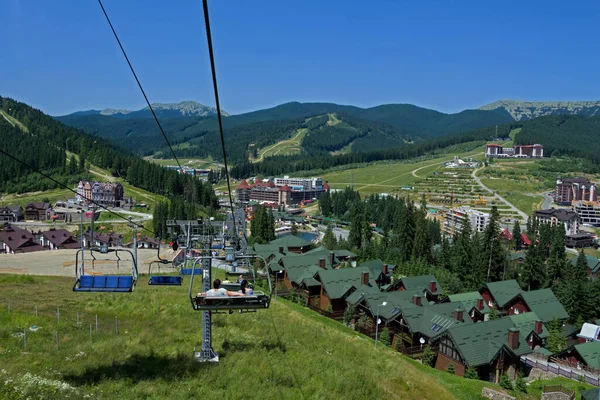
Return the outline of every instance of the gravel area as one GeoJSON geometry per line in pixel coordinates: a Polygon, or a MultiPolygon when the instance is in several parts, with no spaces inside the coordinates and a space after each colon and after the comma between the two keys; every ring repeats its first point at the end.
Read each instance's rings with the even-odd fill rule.
{"type": "MultiPolygon", "coordinates": [[[[4,254],[0,255],[0,273],[23,273],[33,275],[66,276],[74,276],[75,272],[75,262],[77,250],[68,250],[52,250],[18,254],[4,254]]],[[[117,267],[115,253],[103,254],[95,252],[94,254],[97,260],[94,263],[94,267],[92,270],[92,260],[89,251],[85,251],[85,267],[87,272],[116,273],[120,273],[127,274],[131,267],[131,263],[127,261],[129,258],[129,254],[124,252],[118,252],[122,260],[117,267]]],[[[138,258],[140,263],[138,266],[138,273],[148,274],[148,266],[150,262],[157,259],[156,254],[156,250],[148,249],[138,249],[138,258]]],[[[169,259],[173,257],[173,251],[169,249],[161,251],[161,257],[169,259]]]]}

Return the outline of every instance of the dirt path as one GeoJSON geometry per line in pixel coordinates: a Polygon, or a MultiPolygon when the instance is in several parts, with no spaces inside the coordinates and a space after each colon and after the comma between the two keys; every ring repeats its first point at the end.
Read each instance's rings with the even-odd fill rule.
{"type": "Polygon", "coordinates": [[[503,202],[506,205],[510,207],[512,211],[520,216],[523,220],[523,222],[527,222],[528,218],[528,215],[520,210],[511,203],[501,196],[490,189],[482,183],[480,178],[476,176],[476,173],[482,168],[478,168],[472,172],[472,176],[479,186],[486,191],[491,194],[491,196],[496,198],[503,202]]]}

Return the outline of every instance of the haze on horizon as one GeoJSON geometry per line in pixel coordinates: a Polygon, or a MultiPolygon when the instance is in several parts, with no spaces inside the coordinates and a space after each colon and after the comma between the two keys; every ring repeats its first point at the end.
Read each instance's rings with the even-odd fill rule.
{"type": "MultiPolygon", "coordinates": [[[[600,56],[595,50],[595,30],[600,14],[600,3],[587,1],[566,7],[559,1],[535,1],[497,6],[473,1],[450,3],[421,2],[414,4],[386,1],[369,4],[353,0],[328,2],[306,1],[300,4],[268,0],[257,3],[213,0],[209,3],[222,108],[233,114],[264,108],[290,101],[331,102],[367,107],[387,103],[409,103],[446,112],[475,108],[500,99],[535,101],[569,101],[598,100],[600,56]]],[[[87,109],[142,109],[145,104],[97,2],[57,2],[7,0],[0,16],[0,30],[3,61],[0,65],[0,94],[28,103],[52,115],[60,115],[87,109]]],[[[143,4],[105,0],[104,4],[152,103],[192,100],[214,107],[201,5],[199,1],[182,1],[171,4],[152,0],[143,4]]]]}

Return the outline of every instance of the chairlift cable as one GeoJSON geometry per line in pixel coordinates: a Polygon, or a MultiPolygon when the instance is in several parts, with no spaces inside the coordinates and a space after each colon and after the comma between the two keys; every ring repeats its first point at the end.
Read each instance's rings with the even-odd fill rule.
{"type": "Polygon", "coordinates": [[[141,92],[159,128],[159,129],[180,169],[180,173],[184,171],[166,135],[152,106],[130,61],[125,51],[108,15],[105,9],[101,0],[97,0],[102,10],[118,44],[134,77],[141,92]]]}
{"type": "Polygon", "coordinates": [[[233,234],[236,245],[238,240],[235,217],[228,166],[226,148],[224,136],[221,111],[219,99],[215,65],[212,42],[207,0],[203,0],[203,7],[208,47],[214,91],[219,128],[224,162],[224,166],[231,209],[233,224],[233,234]]]}

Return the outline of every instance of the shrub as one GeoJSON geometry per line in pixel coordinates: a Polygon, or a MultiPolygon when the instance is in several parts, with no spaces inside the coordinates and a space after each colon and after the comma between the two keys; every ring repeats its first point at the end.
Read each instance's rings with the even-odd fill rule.
{"type": "Polygon", "coordinates": [[[379,338],[380,342],[386,346],[390,346],[391,342],[391,339],[389,331],[387,327],[382,330],[382,331],[379,338]]]}
{"type": "MultiPolygon", "coordinates": [[[[424,350],[424,351],[422,358],[422,363],[431,367],[433,366],[433,363],[435,355],[434,351],[433,351],[429,345],[427,345],[424,350]]],[[[451,366],[452,368],[452,372],[450,373],[454,374],[454,365],[450,363],[449,367],[451,366]]]]}
{"type": "Polygon", "coordinates": [[[522,373],[519,373],[517,378],[514,383],[514,385],[515,389],[521,392],[526,393],[527,393],[527,387],[524,379],[523,378],[522,373]]]}
{"type": "Polygon", "coordinates": [[[512,390],[513,388],[512,382],[510,381],[509,377],[505,374],[503,374],[500,380],[500,383],[499,383],[501,387],[508,390],[512,390]]]}
{"type": "Polygon", "coordinates": [[[449,364],[446,369],[446,372],[450,374],[455,374],[455,371],[454,364],[449,364]]]}
{"type": "Polygon", "coordinates": [[[346,310],[345,308],[343,319],[343,323],[346,325],[350,325],[353,318],[354,318],[356,311],[356,307],[352,305],[347,305],[346,310]]]}
{"type": "Polygon", "coordinates": [[[471,367],[470,367],[466,370],[465,374],[465,378],[470,379],[479,379],[479,377],[475,368],[471,367]]]}

